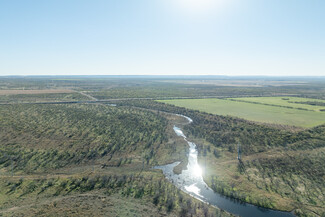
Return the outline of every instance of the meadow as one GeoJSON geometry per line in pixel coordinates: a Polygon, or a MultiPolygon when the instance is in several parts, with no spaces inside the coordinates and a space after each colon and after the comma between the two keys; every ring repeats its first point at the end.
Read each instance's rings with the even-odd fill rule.
{"type": "MultiPolygon", "coordinates": [[[[253,121],[281,125],[288,125],[306,128],[313,127],[325,123],[325,112],[303,109],[298,109],[301,107],[308,107],[308,109],[318,109],[311,105],[305,104],[290,103],[286,100],[282,100],[281,97],[276,98],[270,97],[270,99],[266,97],[262,98],[258,97],[254,97],[250,98],[222,99],[189,99],[167,100],[161,100],[160,102],[171,104],[178,106],[218,115],[225,115],[233,116],[253,121]],[[279,103],[278,106],[271,104],[275,102],[279,103]],[[289,104],[293,108],[286,107],[289,104]],[[251,103],[253,102],[259,102],[257,103],[251,103]]],[[[294,98],[295,103],[300,98],[294,98]]]]}
{"type": "Polygon", "coordinates": [[[311,98],[293,97],[245,97],[241,98],[231,98],[231,100],[237,101],[254,103],[259,104],[269,105],[281,107],[293,108],[302,110],[317,111],[315,112],[322,111],[325,107],[325,100],[315,99],[311,98]]]}

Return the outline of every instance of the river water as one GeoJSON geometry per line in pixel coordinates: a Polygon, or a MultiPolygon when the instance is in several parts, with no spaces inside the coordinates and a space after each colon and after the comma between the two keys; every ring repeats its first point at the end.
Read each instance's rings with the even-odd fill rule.
{"type": "MultiPolygon", "coordinates": [[[[198,154],[195,143],[188,141],[186,137],[180,128],[174,126],[174,130],[177,135],[184,138],[184,140],[188,143],[189,147],[188,162],[187,169],[182,171],[182,173],[178,175],[173,172],[173,168],[181,162],[177,162],[166,165],[153,167],[156,169],[162,170],[167,179],[173,183],[177,187],[186,193],[202,201],[210,204],[233,214],[245,217],[295,217],[292,213],[288,212],[284,212],[263,208],[246,203],[240,202],[236,200],[226,197],[214,192],[204,181],[202,175],[202,171],[198,163],[197,158],[198,154]]],[[[183,117],[187,119],[189,123],[193,122],[191,118],[181,115],[177,115],[183,117]]]]}

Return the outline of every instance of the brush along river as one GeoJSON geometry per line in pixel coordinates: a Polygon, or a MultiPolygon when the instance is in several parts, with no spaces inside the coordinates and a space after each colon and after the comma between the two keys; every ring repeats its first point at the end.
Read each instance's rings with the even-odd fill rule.
{"type": "MultiPolygon", "coordinates": [[[[198,154],[195,143],[188,141],[186,137],[180,128],[174,126],[174,131],[178,136],[183,137],[189,146],[188,162],[187,169],[182,171],[182,173],[178,175],[173,172],[173,168],[181,162],[177,162],[167,165],[154,167],[154,169],[158,169],[162,170],[167,179],[173,183],[177,187],[188,194],[202,201],[210,204],[226,211],[230,213],[244,217],[250,217],[254,216],[259,217],[295,217],[292,213],[263,208],[226,197],[214,192],[204,181],[202,175],[202,171],[199,165],[197,160],[198,154]]],[[[181,115],[177,115],[183,117],[187,119],[189,124],[193,122],[191,118],[181,115]]]]}

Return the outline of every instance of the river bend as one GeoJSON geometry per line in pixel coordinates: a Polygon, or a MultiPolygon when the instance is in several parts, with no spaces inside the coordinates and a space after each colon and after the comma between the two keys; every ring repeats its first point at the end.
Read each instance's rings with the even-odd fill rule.
{"type": "MultiPolygon", "coordinates": [[[[202,201],[210,204],[226,211],[230,213],[244,217],[295,217],[292,213],[263,208],[226,197],[214,192],[204,181],[202,176],[202,172],[197,160],[198,154],[195,143],[188,141],[181,129],[174,125],[174,131],[178,136],[183,137],[189,146],[188,162],[187,169],[182,171],[182,173],[178,175],[173,172],[173,168],[181,162],[177,162],[166,165],[153,167],[156,169],[162,170],[167,179],[171,182],[178,188],[190,195],[202,201]]],[[[192,119],[183,115],[177,115],[183,117],[187,119],[189,123],[193,123],[192,119]]]]}

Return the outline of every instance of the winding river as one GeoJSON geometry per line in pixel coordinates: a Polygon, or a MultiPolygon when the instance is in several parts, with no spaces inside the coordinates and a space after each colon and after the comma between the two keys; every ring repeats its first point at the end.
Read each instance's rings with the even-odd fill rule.
{"type": "MultiPolygon", "coordinates": [[[[186,137],[180,128],[174,126],[174,131],[178,136],[183,137],[188,144],[189,148],[188,162],[187,169],[182,171],[182,173],[178,175],[173,172],[173,168],[181,162],[177,162],[166,165],[153,167],[156,169],[161,169],[168,180],[170,181],[177,187],[188,194],[202,201],[210,204],[233,214],[245,217],[294,217],[293,213],[287,212],[283,212],[275,210],[260,207],[246,203],[240,202],[230,198],[226,197],[214,192],[204,181],[202,176],[202,172],[197,159],[198,154],[195,143],[188,141],[186,137]]],[[[191,118],[181,115],[177,115],[183,117],[187,119],[189,123],[193,122],[191,118]]]]}

